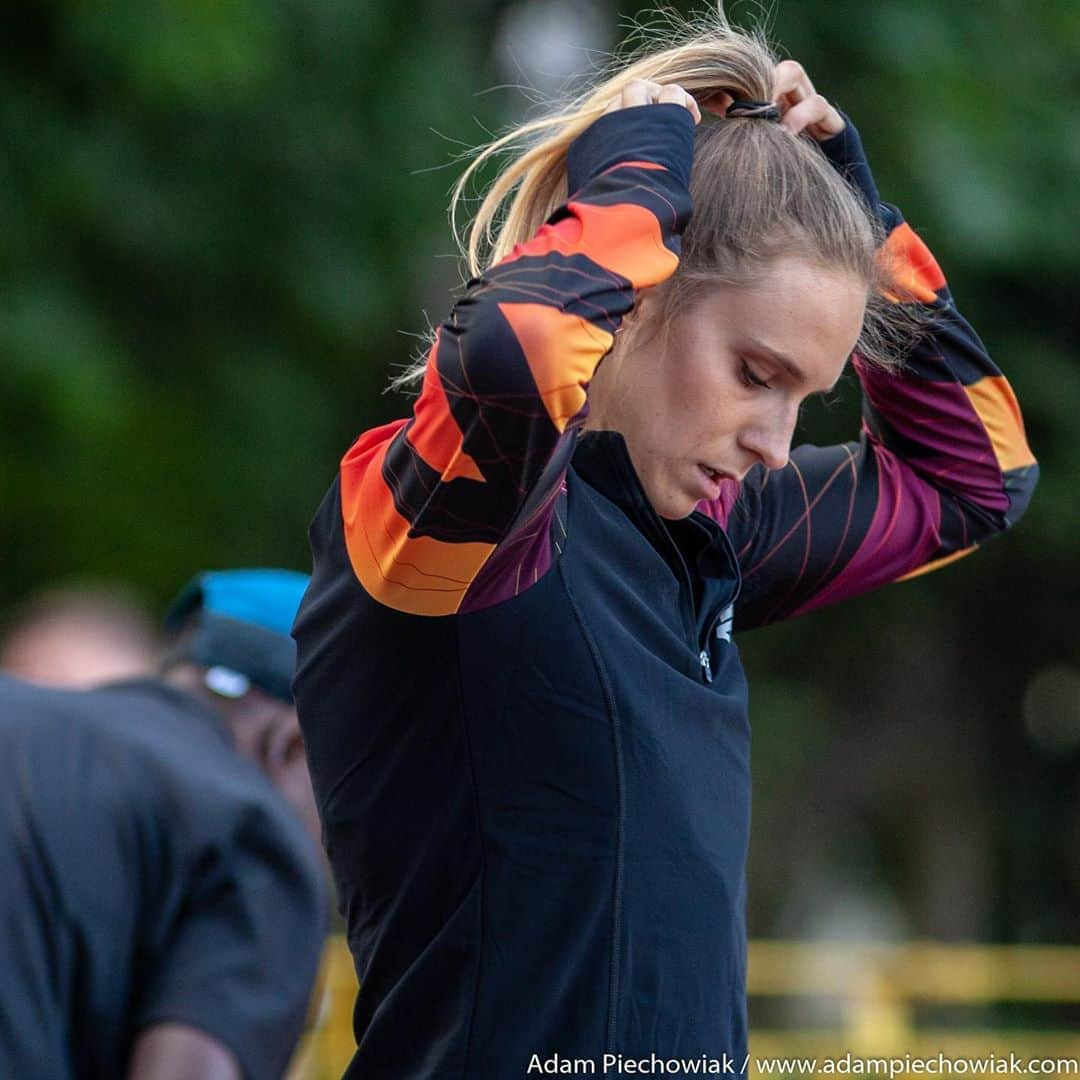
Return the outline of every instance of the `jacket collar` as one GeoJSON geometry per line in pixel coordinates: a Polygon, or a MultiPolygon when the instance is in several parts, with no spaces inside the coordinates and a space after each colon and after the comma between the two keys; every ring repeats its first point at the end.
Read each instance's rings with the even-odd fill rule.
{"type": "Polygon", "coordinates": [[[727,602],[733,601],[741,584],[741,576],[735,552],[725,531],[717,522],[697,511],[681,521],[665,523],[649,502],[630,458],[624,437],[616,431],[584,431],[579,437],[572,459],[573,470],[592,487],[618,506],[669,563],[678,576],[685,572],[680,566],[680,556],[685,568],[705,579],[724,579],[735,586],[727,602]]]}

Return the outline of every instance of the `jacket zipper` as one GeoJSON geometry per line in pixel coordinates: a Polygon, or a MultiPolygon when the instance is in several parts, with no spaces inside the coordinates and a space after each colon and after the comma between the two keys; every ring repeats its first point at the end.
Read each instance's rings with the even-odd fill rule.
{"type": "Polygon", "coordinates": [[[624,460],[620,454],[618,460],[630,484],[635,488],[644,512],[652,518],[654,528],[659,529],[676,555],[682,572],[682,585],[685,590],[686,605],[689,609],[689,624],[687,628],[689,643],[697,646],[701,677],[705,684],[713,683],[713,676],[708,648],[711,635],[719,618],[720,611],[713,617],[703,640],[698,638],[697,629],[697,615],[692,583],[688,566],[680,548],[659,516],[649,503],[636,473],[630,464],[628,457],[624,460]]]}
{"type": "Polygon", "coordinates": [[[698,646],[698,657],[702,681],[707,684],[713,683],[713,676],[708,646],[709,638],[718,619],[718,615],[713,618],[703,641],[698,639],[697,630],[697,614],[693,596],[693,587],[685,557],[665,527],[668,540],[677,556],[682,573],[682,584],[685,591],[686,605],[689,609],[689,623],[688,632],[692,643],[698,646]]]}
{"type": "Polygon", "coordinates": [[[693,598],[693,588],[688,568],[685,559],[674,540],[670,540],[678,556],[683,573],[683,585],[686,590],[687,600],[690,616],[689,634],[691,642],[699,647],[698,657],[702,681],[707,684],[711,684],[713,680],[713,674],[708,646],[711,633],[719,616],[713,618],[703,640],[698,638],[697,631],[697,615],[696,608],[693,598]]]}
{"type": "Polygon", "coordinates": [[[702,670],[704,681],[707,683],[712,683],[713,679],[709,654],[707,648],[703,648],[699,654],[699,658],[702,670]]]}

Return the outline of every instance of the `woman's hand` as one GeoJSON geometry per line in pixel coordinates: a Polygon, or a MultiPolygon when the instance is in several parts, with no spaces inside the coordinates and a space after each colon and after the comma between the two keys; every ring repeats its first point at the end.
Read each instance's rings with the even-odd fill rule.
{"type": "Polygon", "coordinates": [[[605,111],[607,113],[642,105],[671,103],[683,106],[690,112],[696,125],[701,119],[701,112],[694,97],[677,84],[663,85],[652,81],[634,80],[626,85],[619,96],[611,101],[605,111]]]}
{"type": "Polygon", "coordinates": [[[843,117],[822,95],[816,92],[810,79],[802,65],[793,60],[783,60],[775,67],[771,100],[780,108],[782,125],[795,135],[805,131],[819,142],[829,139],[844,130],[845,124],[843,117]]]}
{"type": "Polygon", "coordinates": [[[846,181],[859,191],[872,211],[886,222],[890,212],[882,208],[878,191],[857,130],[826,98],[816,92],[804,68],[795,60],[786,60],[777,64],[774,70],[772,99],[781,111],[781,125],[796,135],[805,131],[817,141],[825,155],[846,181]]]}

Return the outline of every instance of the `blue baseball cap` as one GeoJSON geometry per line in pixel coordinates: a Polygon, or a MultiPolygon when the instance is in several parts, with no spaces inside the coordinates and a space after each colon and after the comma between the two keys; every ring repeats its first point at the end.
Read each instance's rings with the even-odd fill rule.
{"type": "Polygon", "coordinates": [[[207,668],[207,686],[226,697],[239,697],[253,684],[281,700],[292,703],[291,687],[297,652],[289,632],[309,581],[308,575],[281,569],[243,569],[199,573],[181,592],[166,611],[165,624],[170,631],[185,632],[169,655],[170,662],[185,660],[207,668]]]}

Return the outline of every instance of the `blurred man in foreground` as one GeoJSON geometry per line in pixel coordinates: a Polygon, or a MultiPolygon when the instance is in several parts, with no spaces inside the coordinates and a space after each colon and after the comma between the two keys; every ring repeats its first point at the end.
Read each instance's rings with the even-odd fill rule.
{"type": "Polygon", "coordinates": [[[177,633],[159,678],[115,683],[90,691],[61,691],[0,677],[0,1075],[28,1080],[64,1077],[198,1078],[208,1080],[281,1076],[300,1033],[324,934],[325,910],[312,797],[290,688],[295,652],[288,632],[307,579],[289,572],[261,570],[203,574],[188,587],[170,609],[169,626],[177,633]]]}
{"type": "Polygon", "coordinates": [[[0,672],[43,685],[83,689],[105,682],[151,674],[156,669],[159,643],[155,625],[136,598],[122,586],[110,584],[87,584],[55,587],[31,597],[5,618],[0,643],[0,672]]]}

